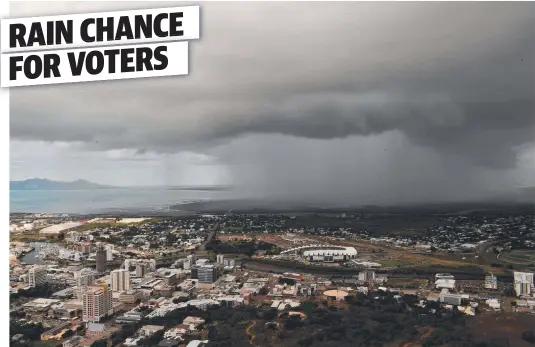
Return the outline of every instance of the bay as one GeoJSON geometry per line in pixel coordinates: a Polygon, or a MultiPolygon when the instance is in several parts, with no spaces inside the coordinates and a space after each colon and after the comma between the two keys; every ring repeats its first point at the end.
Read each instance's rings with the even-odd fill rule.
{"type": "Polygon", "coordinates": [[[114,211],[130,212],[135,211],[165,211],[169,206],[191,202],[233,199],[235,194],[231,191],[203,190],[182,190],[162,188],[126,188],[122,189],[67,190],[10,190],[10,213],[78,213],[82,214],[103,213],[114,211]]]}

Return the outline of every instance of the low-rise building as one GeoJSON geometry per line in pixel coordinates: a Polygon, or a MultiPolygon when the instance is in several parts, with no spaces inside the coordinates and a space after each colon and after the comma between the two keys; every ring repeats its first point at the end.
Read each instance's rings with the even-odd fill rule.
{"type": "Polygon", "coordinates": [[[146,325],[142,327],[141,327],[139,331],[139,334],[140,336],[149,337],[156,333],[165,329],[165,327],[164,326],[152,325],[146,325]]]}

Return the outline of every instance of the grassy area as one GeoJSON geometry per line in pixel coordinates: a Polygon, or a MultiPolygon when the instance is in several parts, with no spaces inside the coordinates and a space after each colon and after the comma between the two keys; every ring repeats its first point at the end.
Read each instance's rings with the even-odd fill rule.
{"type": "Polygon", "coordinates": [[[396,278],[392,278],[388,280],[388,284],[395,287],[406,288],[419,288],[423,286],[427,285],[428,281],[427,279],[421,279],[415,278],[417,279],[396,278]]]}
{"type": "Polygon", "coordinates": [[[379,263],[384,267],[393,267],[410,265],[413,263],[409,261],[402,259],[390,259],[386,260],[379,260],[378,263],[379,263]]]}
{"type": "Polygon", "coordinates": [[[535,251],[527,250],[511,250],[513,251],[502,253],[499,259],[506,263],[512,264],[527,265],[535,263],[535,251]]]}
{"type": "Polygon", "coordinates": [[[118,225],[115,223],[103,223],[95,222],[93,223],[86,223],[74,229],[75,231],[82,232],[97,228],[114,226],[118,225]]]}
{"type": "Polygon", "coordinates": [[[11,234],[10,237],[10,241],[17,242],[34,242],[42,240],[45,240],[45,237],[39,235],[39,232],[30,233],[26,232],[25,233],[15,234],[11,234]]]}

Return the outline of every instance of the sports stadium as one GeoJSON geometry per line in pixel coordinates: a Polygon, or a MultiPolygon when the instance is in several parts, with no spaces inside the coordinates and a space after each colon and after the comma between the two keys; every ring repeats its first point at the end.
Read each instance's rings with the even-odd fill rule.
{"type": "Polygon", "coordinates": [[[297,247],[285,250],[280,253],[280,256],[301,256],[304,260],[312,262],[342,262],[351,260],[357,258],[357,250],[353,247],[315,244],[317,245],[310,245],[297,247]]]}

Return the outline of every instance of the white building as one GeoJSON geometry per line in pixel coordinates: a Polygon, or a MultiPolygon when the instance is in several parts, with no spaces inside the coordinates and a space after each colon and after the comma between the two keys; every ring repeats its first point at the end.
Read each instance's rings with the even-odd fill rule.
{"type": "Polygon", "coordinates": [[[515,270],[514,275],[514,280],[515,282],[528,283],[532,286],[534,285],[534,273],[526,272],[516,272],[515,270]]]}
{"type": "Polygon", "coordinates": [[[454,279],[454,276],[448,273],[437,273],[435,276],[435,280],[444,279],[454,279]]]}
{"type": "Polygon", "coordinates": [[[148,272],[151,272],[156,270],[156,263],[155,259],[126,259],[123,264],[124,269],[129,270],[130,267],[137,267],[137,265],[142,264],[146,266],[145,270],[148,272]]]}
{"type": "Polygon", "coordinates": [[[487,305],[491,308],[495,310],[499,310],[501,309],[501,305],[498,299],[487,299],[486,302],[487,305]]]}
{"type": "Polygon", "coordinates": [[[514,282],[515,292],[517,296],[531,295],[533,291],[534,283],[534,273],[524,272],[514,272],[514,282]]]}
{"type": "Polygon", "coordinates": [[[105,246],[106,251],[106,255],[107,261],[112,261],[113,259],[113,254],[114,246],[111,244],[109,244],[105,246]]]}
{"type": "Polygon", "coordinates": [[[69,237],[69,240],[74,243],[75,243],[80,241],[81,235],[80,233],[75,231],[72,231],[68,233],[69,237]]]}
{"type": "Polygon", "coordinates": [[[224,262],[224,257],[225,259],[224,255],[220,254],[218,254],[217,257],[217,262],[218,264],[222,264],[223,266],[224,262]]]}
{"type": "Polygon", "coordinates": [[[443,288],[450,289],[454,289],[455,287],[455,280],[453,279],[437,279],[435,283],[435,287],[438,289],[445,289],[443,288]]]}
{"type": "Polygon", "coordinates": [[[236,266],[236,263],[234,259],[230,258],[224,258],[224,265],[228,267],[232,267],[236,266]]]}
{"type": "Polygon", "coordinates": [[[345,247],[345,249],[328,249],[308,250],[303,252],[303,256],[310,261],[316,261],[331,262],[344,261],[356,258],[357,252],[355,248],[351,247],[345,247]]]}
{"type": "Polygon", "coordinates": [[[42,266],[34,266],[29,270],[28,275],[28,283],[30,287],[36,287],[43,284],[47,282],[47,277],[48,279],[46,268],[42,266]]]}
{"type": "Polygon", "coordinates": [[[492,273],[490,276],[486,276],[485,279],[485,288],[488,289],[498,289],[498,282],[496,276],[495,277],[492,273]]]}
{"type": "Polygon", "coordinates": [[[373,271],[363,271],[358,273],[358,280],[366,282],[373,281],[375,280],[375,272],[373,271]]]}
{"type": "Polygon", "coordinates": [[[111,285],[112,291],[116,292],[120,292],[127,291],[131,290],[131,286],[130,273],[128,270],[120,269],[118,270],[111,271],[110,275],[111,279],[111,285]]]}

